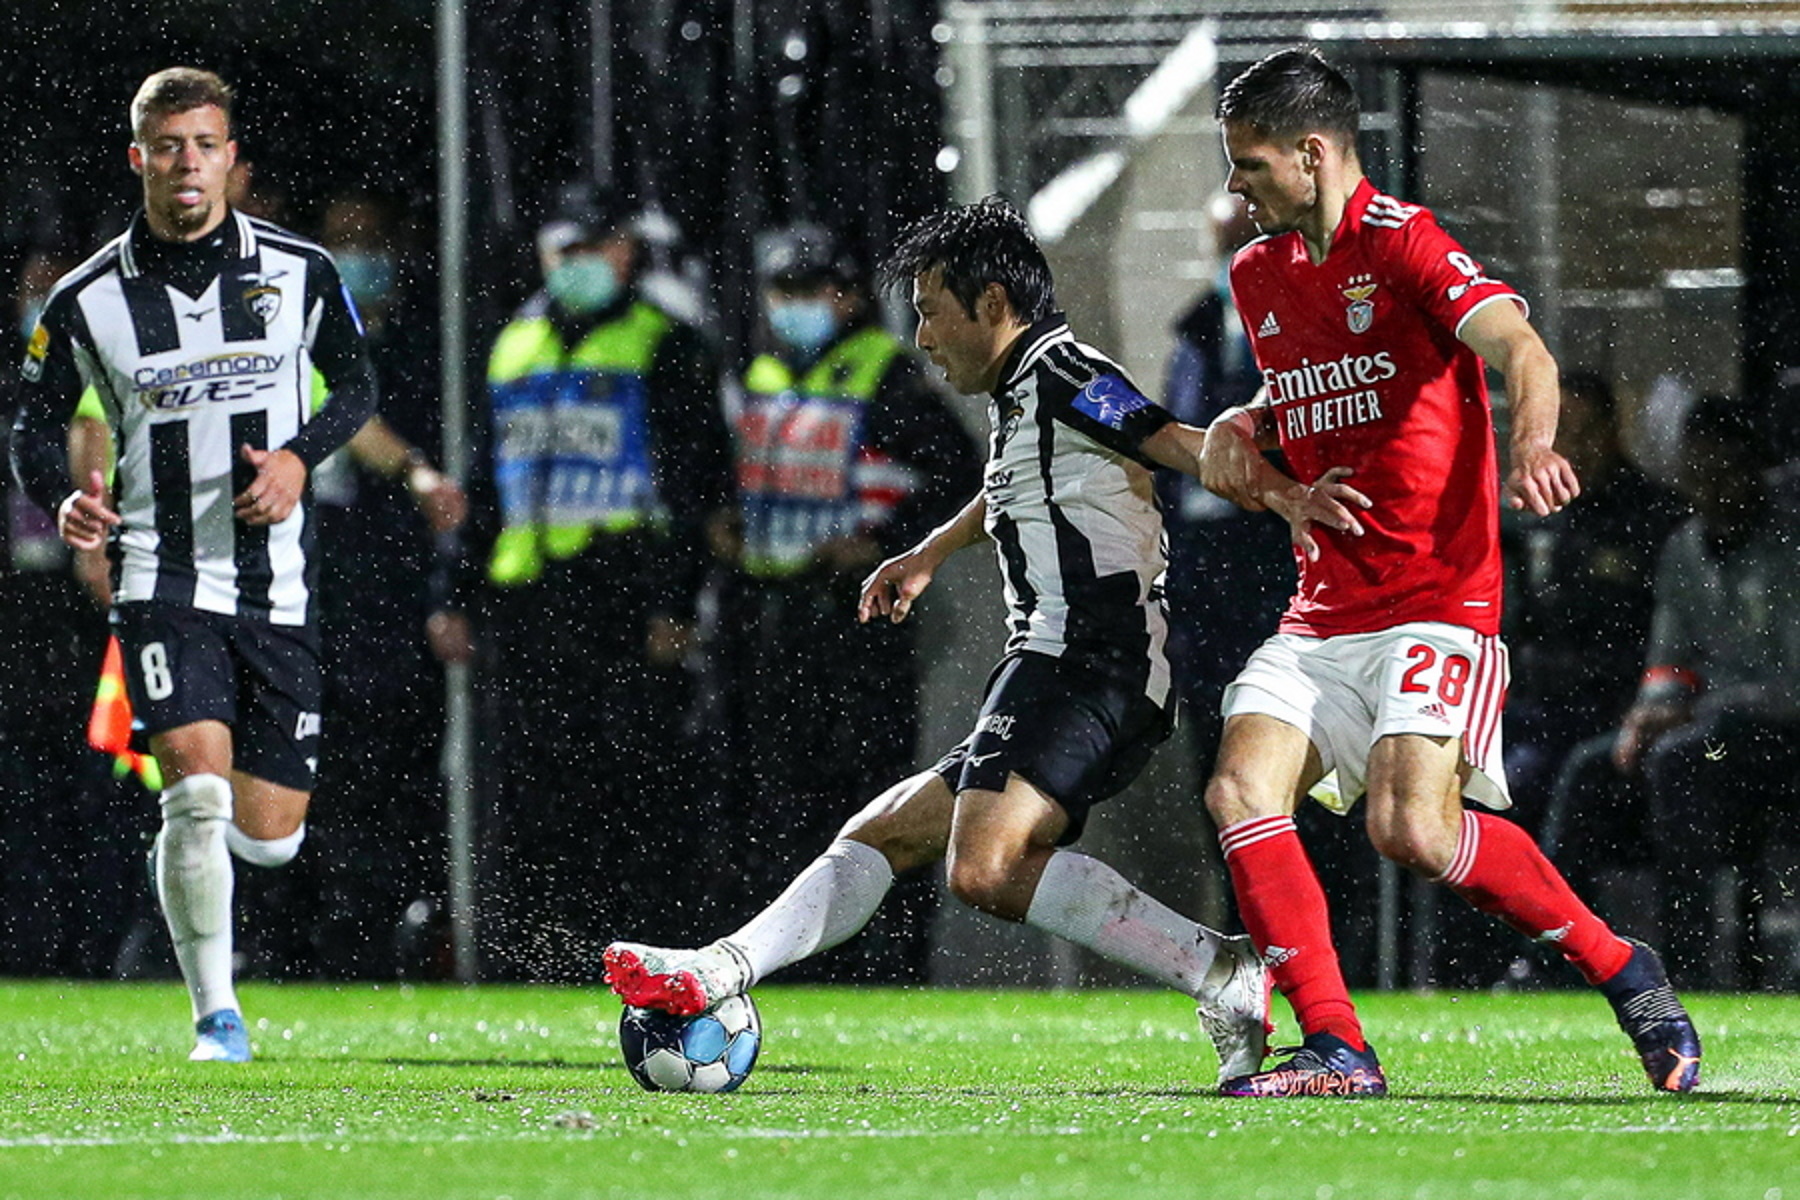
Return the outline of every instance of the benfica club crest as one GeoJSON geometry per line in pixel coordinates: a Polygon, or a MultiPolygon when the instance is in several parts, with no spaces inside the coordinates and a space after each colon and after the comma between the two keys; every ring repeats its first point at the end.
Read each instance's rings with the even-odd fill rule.
{"type": "Polygon", "coordinates": [[[1349,302],[1346,314],[1348,327],[1352,333],[1359,335],[1368,331],[1372,324],[1375,312],[1371,297],[1378,287],[1367,275],[1353,277],[1341,291],[1349,302]]]}
{"type": "Polygon", "coordinates": [[[246,291],[243,296],[243,303],[250,314],[255,317],[266,327],[273,321],[279,312],[282,300],[280,290],[273,286],[262,286],[246,291]]]}

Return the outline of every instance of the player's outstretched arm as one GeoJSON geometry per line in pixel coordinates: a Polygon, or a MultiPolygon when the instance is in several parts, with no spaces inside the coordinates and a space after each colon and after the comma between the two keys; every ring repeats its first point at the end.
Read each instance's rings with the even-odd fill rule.
{"type": "Polygon", "coordinates": [[[1553,448],[1561,399],[1556,362],[1516,304],[1501,302],[1485,305],[1470,316],[1458,336],[1504,376],[1511,418],[1510,467],[1505,483],[1506,502],[1515,510],[1529,509],[1541,517],[1559,510],[1581,494],[1579,483],[1571,464],[1553,448]]]}
{"type": "Polygon", "coordinates": [[[1141,442],[1140,449],[1144,456],[1161,465],[1201,480],[1203,473],[1203,458],[1207,435],[1206,431],[1178,421],[1171,421],[1141,442]]]}
{"type": "Polygon", "coordinates": [[[1264,499],[1265,492],[1294,482],[1268,460],[1262,451],[1276,445],[1270,409],[1260,403],[1260,394],[1257,402],[1225,410],[1208,427],[1200,456],[1199,479],[1207,489],[1251,511],[1261,511],[1268,507],[1264,499]]]}
{"type": "Polygon", "coordinates": [[[879,616],[885,616],[895,624],[905,620],[913,604],[929,585],[937,569],[955,552],[985,538],[985,495],[978,494],[958,514],[934,530],[911,549],[880,564],[863,582],[858,611],[858,623],[865,623],[879,616]]]}
{"type": "Polygon", "coordinates": [[[1273,510],[1289,524],[1291,538],[1311,562],[1319,558],[1319,547],[1310,530],[1315,523],[1359,537],[1364,530],[1354,511],[1373,507],[1368,497],[1342,480],[1353,472],[1347,467],[1331,467],[1310,486],[1294,479],[1275,466],[1262,451],[1276,443],[1270,408],[1256,401],[1248,406],[1226,410],[1208,428],[1201,454],[1201,482],[1210,490],[1251,511],[1273,510]]]}

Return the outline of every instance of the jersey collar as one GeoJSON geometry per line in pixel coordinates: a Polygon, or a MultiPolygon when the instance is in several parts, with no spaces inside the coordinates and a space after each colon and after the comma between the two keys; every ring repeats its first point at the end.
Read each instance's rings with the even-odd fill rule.
{"type": "MultiPolygon", "coordinates": [[[[1364,176],[1359,181],[1347,201],[1339,223],[1333,233],[1331,247],[1326,256],[1327,261],[1341,247],[1353,244],[1362,227],[1364,215],[1371,201],[1378,193],[1368,177],[1364,176]]],[[[1302,239],[1300,253],[1305,256],[1304,242],[1302,239]]]]}
{"type": "MultiPolygon", "coordinates": [[[[122,242],[120,258],[121,275],[128,278],[137,278],[143,274],[144,251],[154,243],[157,249],[174,248],[184,244],[162,242],[150,231],[144,209],[140,207],[134,214],[122,242]]],[[[250,218],[237,210],[229,209],[226,222],[196,246],[219,247],[239,258],[250,258],[257,252],[257,237],[250,218]]]]}
{"type": "Polygon", "coordinates": [[[1000,381],[993,394],[997,397],[1009,390],[1034,367],[1036,362],[1051,345],[1066,341],[1073,341],[1073,335],[1069,328],[1064,314],[1056,312],[1036,322],[1017,338],[1008,352],[999,374],[1000,381]]]}
{"type": "MultiPolygon", "coordinates": [[[[1359,180],[1347,201],[1338,225],[1333,231],[1331,243],[1325,259],[1316,265],[1321,267],[1343,246],[1353,243],[1362,226],[1364,215],[1372,199],[1379,194],[1366,175],[1359,180]]],[[[1304,236],[1296,228],[1270,241],[1271,248],[1279,247],[1284,238],[1289,250],[1282,252],[1292,255],[1292,261],[1312,265],[1304,236]]]]}

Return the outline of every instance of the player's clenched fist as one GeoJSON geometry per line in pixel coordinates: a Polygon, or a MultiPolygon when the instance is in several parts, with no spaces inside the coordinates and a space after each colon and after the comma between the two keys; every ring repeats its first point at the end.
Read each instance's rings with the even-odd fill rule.
{"type": "Polygon", "coordinates": [[[109,505],[104,479],[99,470],[90,473],[87,487],[71,493],[59,505],[57,513],[59,534],[65,543],[78,550],[91,551],[99,548],[105,543],[107,528],[120,524],[121,518],[109,505]]]}

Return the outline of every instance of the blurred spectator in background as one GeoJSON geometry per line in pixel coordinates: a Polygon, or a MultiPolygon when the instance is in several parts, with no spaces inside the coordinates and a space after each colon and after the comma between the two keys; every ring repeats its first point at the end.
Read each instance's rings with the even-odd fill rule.
{"type": "Polygon", "coordinates": [[[1609,748],[1617,721],[1630,703],[1636,687],[1639,653],[1650,632],[1655,561],[1663,543],[1688,510],[1679,496],[1653,481],[1624,456],[1614,394],[1606,379],[1594,372],[1563,372],[1557,447],[1584,481],[1581,501],[1549,516],[1505,512],[1502,521],[1509,575],[1506,617],[1515,666],[1507,713],[1507,773],[1524,816],[1541,815],[1555,771],[1576,742],[1599,736],[1609,748]]]}
{"type": "Polygon", "coordinates": [[[1655,895],[1638,909],[1660,907],[1671,971],[1698,985],[1732,987],[1760,982],[1763,960],[1755,945],[1759,921],[1741,917],[1742,883],[1766,846],[1779,841],[1795,809],[1800,752],[1800,584],[1800,481],[1791,473],[1770,475],[1772,452],[1751,401],[1709,395],[1692,408],[1684,428],[1684,487],[1697,512],[1669,537],[1657,562],[1653,621],[1639,694],[1605,752],[1573,755],[1558,784],[1557,810],[1565,814],[1564,858],[1636,860],[1655,866],[1655,895]]]}
{"type": "Polygon", "coordinates": [[[460,488],[434,466],[441,411],[435,302],[407,252],[393,200],[355,189],[337,194],[324,207],[318,232],[360,314],[380,390],[379,409],[343,449],[320,465],[312,480],[319,531],[325,750],[319,765],[317,806],[310,828],[318,852],[296,862],[294,872],[263,875],[250,886],[276,894],[263,897],[271,923],[247,951],[253,970],[276,975],[391,978],[397,971],[395,932],[409,903],[425,897],[442,904],[445,887],[443,806],[439,764],[444,713],[442,673],[428,646],[427,620],[447,603],[450,553],[438,543],[461,525],[467,506],[460,488]]]}
{"type": "MultiPolygon", "coordinates": [[[[745,371],[735,428],[742,539],[717,651],[729,699],[736,878],[742,891],[730,901],[733,911],[770,900],[867,797],[915,768],[919,725],[919,678],[913,625],[856,622],[861,582],[879,562],[909,547],[956,512],[980,483],[976,444],[912,354],[880,325],[864,271],[826,229],[797,225],[766,232],[757,241],[757,274],[769,342],[745,371]]],[[[885,907],[865,936],[802,969],[807,979],[922,980],[936,893],[935,879],[924,874],[900,886],[900,903],[885,907]]]]}
{"type": "Polygon", "coordinates": [[[489,699],[497,709],[489,746],[496,808],[484,894],[497,909],[482,915],[487,974],[516,978],[547,978],[596,972],[603,934],[666,912],[693,888],[682,859],[691,860],[696,830],[710,827],[714,798],[686,777],[696,764],[682,730],[690,689],[686,665],[701,587],[732,516],[732,460],[716,355],[703,334],[643,299],[635,288],[643,246],[632,212],[615,194],[571,192],[536,241],[545,284],[502,330],[489,356],[490,448],[478,465],[490,477],[496,531],[483,540],[485,582],[481,602],[489,699]]]}
{"type": "MultiPolygon", "coordinates": [[[[1272,631],[1295,582],[1285,523],[1271,512],[1249,512],[1212,493],[1187,474],[1163,470],[1156,477],[1171,546],[1167,583],[1171,617],[1170,651],[1176,682],[1189,713],[1203,777],[1208,771],[1220,730],[1219,703],[1225,689],[1254,649],[1272,631]]],[[[1215,277],[1175,325],[1176,340],[1165,379],[1165,406],[1180,421],[1204,428],[1224,410],[1248,403],[1263,382],[1229,289],[1229,266],[1233,253],[1259,234],[1238,197],[1220,191],[1207,206],[1211,251],[1218,263],[1215,277]]]]}
{"type": "MultiPolygon", "coordinates": [[[[73,551],[61,540],[54,521],[16,486],[10,470],[0,470],[0,656],[7,665],[0,692],[0,792],[16,801],[0,807],[0,856],[9,866],[0,881],[0,973],[87,976],[107,974],[131,913],[130,896],[142,879],[140,843],[114,835],[141,811],[142,797],[109,777],[107,760],[86,747],[84,732],[106,637],[105,610],[110,598],[104,551],[73,551]]],[[[22,261],[0,342],[7,365],[21,362],[52,285],[77,262],[55,249],[34,249],[22,261]]],[[[71,474],[79,478],[109,462],[110,435],[91,393],[70,417],[71,474]]]]}
{"type": "MultiPolygon", "coordinates": [[[[1615,727],[1636,689],[1640,651],[1650,631],[1655,557],[1686,509],[1679,496],[1655,482],[1625,457],[1615,395],[1603,375],[1570,369],[1560,376],[1561,413],[1555,444],[1584,483],[1579,502],[1547,516],[1503,510],[1501,528],[1508,578],[1504,629],[1515,662],[1506,713],[1506,770],[1521,819],[1539,824],[1545,847],[1579,891],[1599,897],[1604,907],[1617,912],[1632,875],[1607,855],[1557,852],[1563,824],[1550,800],[1562,764],[1610,753],[1615,727]]],[[[1458,964],[1446,964],[1443,981],[1472,984],[1512,947],[1491,926],[1452,907],[1441,915],[1454,929],[1448,945],[1473,948],[1458,964]]],[[[1507,984],[1518,985],[1542,979],[1553,955],[1549,951],[1519,956],[1508,969],[1507,984]]]]}
{"type": "Polygon", "coordinates": [[[258,169],[257,165],[248,158],[240,157],[228,173],[226,187],[227,200],[233,209],[285,226],[294,225],[289,206],[287,190],[269,174],[258,169]]]}

